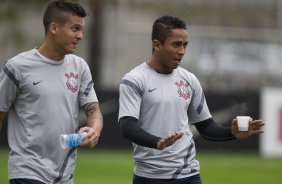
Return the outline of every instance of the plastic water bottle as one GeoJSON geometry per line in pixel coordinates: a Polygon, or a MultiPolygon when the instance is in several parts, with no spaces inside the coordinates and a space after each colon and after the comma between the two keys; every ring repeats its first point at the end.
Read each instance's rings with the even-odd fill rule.
{"type": "Polygon", "coordinates": [[[71,148],[74,147],[78,146],[83,143],[83,138],[88,134],[85,132],[80,132],[82,133],[72,134],[62,134],[60,137],[60,142],[63,149],[71,148]]]}

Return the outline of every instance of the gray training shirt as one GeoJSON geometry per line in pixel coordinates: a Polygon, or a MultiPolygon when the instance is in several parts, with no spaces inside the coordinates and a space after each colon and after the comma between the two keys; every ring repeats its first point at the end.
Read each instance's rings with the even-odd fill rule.
{"type": "Polygon", "coordinates": [[[199,163],[195,158],[196,151],[194,142],[192,138],[192,134],[189,128],[188,123],[192,124],[212,117],[207,106],[203,91],[199,82],[193,74],[180,67],[176,69],[170,74],[161,74],[150,68],[145,62],[132,70],[124,76],[120,85],[120,101],[119,118],[126,116],[130,116],[138,119],[138,125],[146,131],[158,137],[165,137],[177,131],[184,131],[184,136],[171,146],[161,150],[144,147],[134,144],[133,157],[135,161],[134,173],[139,176],[148,178],[173,179],[188,177],[199,173],[199,163]]]}
{"type": "Polygon", "coordinates": [[[98,102],[93,86],[92,78],[87,63],[81,58],[71,54],[65,56],[62,61],[52,61],[39,54],[36,48],[32,50],[19,54],[6,62],[0,74],[0,111],[4,112],[8,112],[8,141],[11,149],[8,166],[9,178],[24,178],[35,179],[47,183],[62,183],[67,184],[72,183],[72,175],[75,169],[76,149],[66,150],[62,149],[59,142],[61,134],[74,133],[77,131],[79,124],[78,119],[80,106],[90,102],[98,102]]]}

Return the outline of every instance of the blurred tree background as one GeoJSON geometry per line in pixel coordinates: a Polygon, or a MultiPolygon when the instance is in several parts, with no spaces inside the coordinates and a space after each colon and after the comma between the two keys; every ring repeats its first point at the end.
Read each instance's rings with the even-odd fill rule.
{"type": "MultiPolygon", "coordinates": [[[[76,0],[85,6],[90,15],[86,20],[85,38],[77,52],[85,58],[91,66],[95,83],[102,88],[112,90],[117,89],[121,77],[129,70],[149,57],[151,49],[150,40],[151,23],[159,16],[167,14],[180,17],[187,22],[189,33],[191,37],[188,52],[183,60],[183,66],[188,68],[199,76],[205,89],[209,91],[224,91],[229,92],[249,90],[257,91],[263,85],[281,86],[282,69],[279,69],[282,57],[280,53],[282,37],[282,0],[243,0],[235,1],[213,0],[141,0],[76,0]]],[[[18,52],[23,51],[30,47],[39,46],[44,38],[42,19],[43,12],[48,0],[0,0],[0,19],[1,27],[0,31],[1,57],[1,63],[14,55],[18,52]]]]}
{"type": "MultiPolygon", "coordinates": [[[[247,114],[256,119],[260,118],[260,90],[266,87],[280,87],[282,83],[282,0],[276,0],[195,0],[76,0],[83,5],[90,14],[86,19],[84,38],[78,48],[76,54],[86,59],[90,66],[101,106],[105,122],[105,128],[99,147],[130,147],[129,143],[122,139],[116,126],[118,106],[118,86],[123,75],[137,65],[147,60],[151,53],[151,43],[150,39],[151,27],[155,19],[163,15],[171,15],[181,17],[188,25],[188,32],[190,36],[189,45],[181,65],[197,75],[203,86],[210,109],[215,119],[226,125],[238,114],[247,114]]],[[[8,59],[21,52],[40,46],[44,38],[44,33],[42,21],[42,16],[48,0],[0,0],[0,62],[1,66],[8,59]]],[[[258,137],[239,143],[205,143],[195,131],[196,141],[200,149],[206,149],[231,150],[234,146],[247,150],[258,150],[258,137]]],[[[2,145],[5,134],[1,133],[1,139],[2,145]]],[[[82,114],[81,121],[85,120],[82,114]]]]}

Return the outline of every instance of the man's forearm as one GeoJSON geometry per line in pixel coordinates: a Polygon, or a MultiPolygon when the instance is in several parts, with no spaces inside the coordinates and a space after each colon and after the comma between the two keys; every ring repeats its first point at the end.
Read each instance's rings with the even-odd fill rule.
{"type": "Polygon", "coordinates": [[[157,145],[161,138],[151,134],[139,126],[137,125],[138,119],[128,116],[127,116],[120,118],[120,119],[118,123],[121,133],[124,138],[129,140],[132,142],[141,146],[158,149],[157,148],[157,145]]]}
{"type": "Polygon", "coordinates": [[[96,131],[101,132],[103,127],[103,118],[100,110],[99,105],[98,103],[88,103],[83,106],[83,108],[87,115],[87,126],[91,127],[92,128],[96,131]]]}
{"type": "Polygon", "coordinates": [[[232,129],[228,127],[224,127],[217,123],[211,118],[208,119],[195,124],[196,129],[197,129],[202,137],[207,140],[218,141],[222,141],[233,140],[236,138],[232,135],[231,130],[232,129]]]}

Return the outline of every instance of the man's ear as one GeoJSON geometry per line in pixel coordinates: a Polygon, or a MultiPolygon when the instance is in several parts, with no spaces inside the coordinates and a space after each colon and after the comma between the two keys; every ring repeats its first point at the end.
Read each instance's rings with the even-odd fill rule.
{"type": "Polygon", "coordinates": [[[155,40],[152,41],[152,46],[154,50],[155,51],[159,51],[161,49],[162,45],[160,41],[155,39],[155,40]]]}
{"type": "Polygon", "coordinates": [[[51,22],[49,26],[49,32],[52,34],[56,34],[56,33],[58,29],[58,25],[56,23],[52,22],[51,22]]]}

